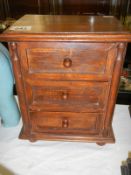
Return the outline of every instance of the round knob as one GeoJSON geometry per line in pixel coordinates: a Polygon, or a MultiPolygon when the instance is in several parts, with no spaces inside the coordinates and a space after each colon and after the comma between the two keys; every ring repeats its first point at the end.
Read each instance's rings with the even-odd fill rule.
{"type": "Polygon", "coordinates": [[[65,58],[63,62],[64,67],[68,68],[72,66],[72,60],[69,58],[65,58]]]}
{"type": "Polygon", "coordinates": [[[68,120],[67,119],[63,119],[62,124],[63,128],[68,128],[68,120]]]}
{"type": "Polygon", "coordinates": [[[68,95],[65,91],[63,94],[62,92],[62,98],[63,100],[67,100],[68,99],[68,95]]]}

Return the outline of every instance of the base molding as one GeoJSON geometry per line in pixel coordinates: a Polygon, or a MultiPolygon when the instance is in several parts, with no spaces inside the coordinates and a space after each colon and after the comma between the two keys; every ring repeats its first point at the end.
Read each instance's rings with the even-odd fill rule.
{"type": "Polygon", "coordinates": [[[101,146],[105,145],[107,143],[115,143],[115,139],[114,134],[112,128],[111,128],[109,132],[108,136],[105,137],[100,135],[99,136],[97,135],[85,135],[83,136],[79,135],[59,134],[43,133],[34,132],[32,133],[33,132],[29,133],[23,131],[25,130],[22,129],[20,134],[19,137],[21,139],[29,140],[30,142],[34,142],[39,140],[43,140],[58,141],[69,141],[74,142],[72,141],[81,142],[90,142],[95,143],[101,146]]]}

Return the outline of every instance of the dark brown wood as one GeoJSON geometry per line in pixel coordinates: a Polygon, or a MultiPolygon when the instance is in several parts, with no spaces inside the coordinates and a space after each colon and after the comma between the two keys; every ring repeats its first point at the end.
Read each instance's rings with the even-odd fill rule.
{"type": "Polygon", "coordinates": [[[99,113],[76,113],[66,112],[68,113],[62,112],[41,112],[37,111],[39,112],[32,112],[30,113],[32,126],[32,132],[55,134],[66,134],[73,135],[71,134],[78,135],[88,135],[90,134],[95,135],[99,135],[99,132],[102,126],[103,114],[101,113],[97,114],[99,113]]]}
{"type": "Polygon", "coordinates": [[[110,74],[111,71],[112,73],[113,68],[113,64],[115,60],[113,56],[111,56],[115,54],[117,44],[113,43],[103,43],[95,44],[95,48],[93,43],[81,43],[83,42],[75,43],[76,42],[69,43],[53,42],[52,43],[44,42],[37,43],[37,47],[34,43],[30,42],[28,46],[27,44],[29,43],[23,43],[19,46],[23,55],[27,60],[27,64],[25,68],[27,72],[35,74],[36,73],[52,73],[50,72],[57,73],[69,73],[78,74],[80,73],[89,75],[98,75],[96,74],[103,75],[110,74]],[[24,47],[25,49],[26,50],[22,51],[24,47]],[[54,62],[54,64],[51,63],[54,62]],[[99,64],[96,63],[99,62],[99,64]],[[39,56],[39,61],[38,59],[39,56]]]}
{"type": "Polygon", "coordinates": [[[96,143],[100,146],[103,146],[107,143],[103,142],[98,142],[96,143]]]}
{"type": "Polygon", "coordinates": [[[35,141],[41,139],[49,140],[80,141],[96,142],[99,145],[103,145],[107,143],[114,143],[115,140],[112,128],[112,122],[113,114],[121,70],[123,63],[126,50],[127,42],[131,40],[131,33],[126,29],[113,17],[104,18],[106,17],[60,16],[29,16],[27,15],[15,23],[14,26],[33,26],[29,31],[23,31],[21,28],[20,31],[12,31],[9,29],[0,36],[0,40],[11,42],[9,44],[19,99],[23,122],[23,128],[20,134],[20,138],[35,141]]]}
{"type": "Polygon", "coordinates": [[[108,130],[110,130],[109,126],[110,127],[111,126],[113,114],[116,101],[117,95],[119,84],[121,72],[123,67],[124,59],[125,57],[127,44],[125,43],[119,43],[118,47],[118,51],[116,59],[116,61],[113,74],[112,79],[112,87],[110,89],[110,95],[108,103],[109,103],[108,105],[107,112],[105,120],[105,128],[106,128],[104,132],[106,133],[103,133],[108,135],[108,130]]]}
{"type": "Polygon", "coordinates": [[[108,0],[81,0],[83,1],[79,0],[62,0],[60,4],[59,2],[60,10],[61,14],[66,14],[73,15],[71,14],[80,15],[88,15],[105,14],[109,14],[110,5],[110,1],[108,0]]]}
{"type": "Polygon", "coordinates": [[[11,28],[7,29],[1,36],[0,34],[0,40],[3,41],[22,41],[35,41],[63,41],[92,42],[97,42],[95,41],[102,42],[130,42],[131,40],[131,36],[129,30],[124,27],[123,26],[117,19],[111,16],[101,16],[103,17],[97,16],[73,16],[47,15],[25,15],[12,26],[31,26],[31,30],[18,30],[12,31],[11,28]]]}
{"type": "Polygon", "coordinates": [[[23,78],[21,74],[20,65],[19,59],[17,51],[17,44],[13,42],[11,43],[9,43],[9,47],[11,59],[13,67],[15,78],[17,91],[18,93],[18,97],[21,111],[23,122],[23,130],[25,134],[26,132],[27,136],[30,132],[29,133],[30,127],[28,112],[27,106],[26,104],[24,91],[23,78]]]}
{"type": "Polygon", "coordinates": [[[26,14],[49,14],[50,12],[50,4],[48,0],[21,0],[17,1],[13,0],[8,0],[8,4],[9,8],[10,17],[17,19],[21,17],[26,14]]]}
{"type": "MultiPolygon", "coordinates": [[[[111,3],[113,7],[116,7],[116,5],[108,0],[91,0],[93,1],[87,0],[41,0],[17,0],[19,1],[13,0],[0,0],[0,17],[1,19],[12,18],[18,19],[19,18],[25,14],[49,14],[56,15],[56,14],[69,15],[109,15],[111,10],[111,3]]],[[[118,0],[117,0],[118,6],[118,10],[112,10],[114,13],[115,14],[119,13],[116,11],[125,12],[126,7],[125,9],[121,7],[127,5],[127,3],[123,3],[119,4],[118,0]]]]}
{"type": "Polygon", "coordinates": [[[6,18],[6,10],[4,4],[5,6],[4,0],[0,0],[0,20],[5,20],[6,18]]]}
{"type": "Polygon", "coordinates": [[[99,111],[97,112],[105,111],[109,92],[110,84],[111,83],[103,82],[104,83],[96,82],[76,81],[56,81],[58,82],[52,81],[46,81],[34,79],[34,81],[33,82],[29,80],[25,81],[24,85],[25,84],[27,100],[28,105],[30,110],[32,111],[36,110],[49,111],[65,111],[70,112],[68,111],[74,112],[72,111],[83,112],[94,112],[99,111]],[[63,96],[64,93],[64,98],[63,96]],[[66,93],[66,98],[65,96],[66,93]]]}

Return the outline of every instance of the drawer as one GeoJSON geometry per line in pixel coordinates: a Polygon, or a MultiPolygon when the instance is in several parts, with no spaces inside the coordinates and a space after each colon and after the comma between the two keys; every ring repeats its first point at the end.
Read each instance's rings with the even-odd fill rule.
{"type": "Polygon", "coordinates": [[[31,117],[32,131],[37,132],[60,133],[58,132],[65,134],[65,133],[70,134],[74,133],[78,134],[99,134],[100,130],[102,127],[102,116],[104,115],[97,113],[99,114],[93,113],[75,113],[51,112],[31,112],[30,115],[31,117]]]}
{"type": "Polygon", "coordinates": [[[27,99],[30,111],[57,111],[61,112],[65,111],[69,111],[74,112],[72,111],[81,112],[88,112],[103,111],[105,110],[108,98],[109,90],[109,85],[107,82],[99,83],[101,82],[96,82],[76,81],[41,81],[37,80],[36,82],[29,80],[29,83],[28,80],[25,86],[27,99]]]}
{"type": "Polygon", "coordinates": [[[44,76],[47,72],[49,77],[52,74],[61,74],[63,73],[64,75],[71,74],[69,75],[75,74],[92,75],[97,76],[104,75],[102,76],[108,75],[112,72],[116,55],[116,44],[112,43],[80,43],[74,42],[76,43],[70,42],[37,42],[33,43],[32,42],[28,43],[24,43],[17,47],[21,49],[21,62],[25,73],[30,74],[34,74],[36,77],[39,73],[40,74],[44,76]]]}

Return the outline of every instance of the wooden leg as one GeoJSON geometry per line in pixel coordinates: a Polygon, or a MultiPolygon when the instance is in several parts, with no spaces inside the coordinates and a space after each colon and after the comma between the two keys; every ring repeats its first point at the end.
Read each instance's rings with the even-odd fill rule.
{"type": "Polygon", "coordinates": [[[32,142],[32,143],[38,141],[36,139],[32,138],[30,138],[29,141],[32,142]]]}
{"type": "Polygon", "coordinates": [[[107,143],[103,142],[97,142],[96,144],[100,146],[103,146],[107,143]]]}

